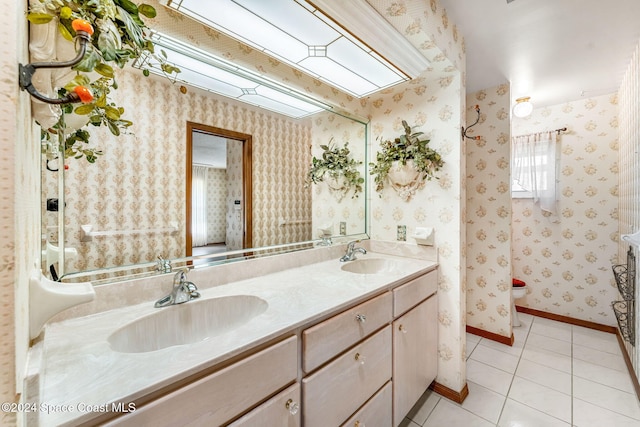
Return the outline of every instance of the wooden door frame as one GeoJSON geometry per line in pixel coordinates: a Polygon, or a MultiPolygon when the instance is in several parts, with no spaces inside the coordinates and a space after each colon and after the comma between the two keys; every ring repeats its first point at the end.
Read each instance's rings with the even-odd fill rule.
{"type": "Polygon", "coordinates": [[[215,127],[193,122],[187,121],[186,164],[186,256],[192,256],[192,237],[191,233],[192,229],[191,221],[192,213],[192,174],[193,152],[193,131],[201,131],[216,136],[228,139],[238,140],[242,142],[243,160],[243,182],[242,186],[243,190],[243,226],[244,230],[243,237],[243,249],[252,248],[252,135],[215,127]]]}

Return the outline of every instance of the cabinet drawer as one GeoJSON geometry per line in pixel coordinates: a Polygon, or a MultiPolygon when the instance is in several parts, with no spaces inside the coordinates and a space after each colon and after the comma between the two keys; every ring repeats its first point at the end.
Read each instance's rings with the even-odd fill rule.
{"type": "Polygon", "coordinates": [[[285,390],[236,421],[231,424],[227,427],[301,427],[301,409],[300,402],[301,394],[300,385],[297,383],[285,390]],[[298,405],[294,410],[292,405],[298,405]]]}
{"type": "Polygon", "coordinates": [[[391,344],[391,326],[389,325],[384,329],[345,352],[335,360],[303,380],[303,423],[305,427],[316,427],[336,426],[343,423],[379,389],[391,378],[392,367],[391,344]]]}
{"type": "Polygon", "coordinates": [[[297,378],[297,338],[294,336],[287,339],[175,391],[161,397],[139,408],[134,412],[115,420],[107,425],[130,426],[152,425],[157,426],[206,426],[221,425],[255,405],[297,378]]]}
{"type": "Polygon", "coordinates": [[[393,310],[393,316],[396,317],[404,313],[437,291],[438,281],[438,275],[437,270],[434,270],[393,290],[394,299],[393,310]]]}
{"type": "Polygon", "coordinates": [[[303,341],[303,369],[308,373],[315,369],[341,352],[391,321],[392,317],[392,298],[391,293],[387,292],[381,295],[350,309],[304,331],[302,335],[303,341]]]}
{"type": "Polygon", "coordinates": [[[346,422],[341,427],[388,427],[392,425],[392,383],[388,382],[385,386],[374,395],[363,407],[346,422]]]}

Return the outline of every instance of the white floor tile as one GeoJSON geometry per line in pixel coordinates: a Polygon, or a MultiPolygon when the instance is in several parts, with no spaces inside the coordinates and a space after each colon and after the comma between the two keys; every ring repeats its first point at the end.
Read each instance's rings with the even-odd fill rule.
{"type": "Polygon", "coordinates": [[[420,425],[424,424],[425,421],[431,413],[439,401],[442,397],[436,393],[431,390],[427,390],[421,397],[418,401],[405,417],[408,418],[420,425]]]}
{"type": "Polygon", "coordinates": [[[567,356],[571,356],[572,348],[571,342],[533,333],[530,333],[527,339],[526,347],[530,347],[535,348],[546,350],[557,353],[567,356]]]}
{"type": "Polygon", "coordinates": [[[539,322],[540,319],[535,319],[531,327],[530,332],[536,334],[571,342],[572,337],[572,333],[571,328],[567,328],[563,326],[556,325],[545,322],[543,323],[539,322]]]}
{"type": "Polygon", "coordinates": [[[477,335],[472,334],[467,332],[466,335],[466,340],[467,344],[471,342],[474,343],[478,343],[481,339],[481,337],[477,335]]]}
{"type": "Polygon", "coordinates": [[[491,427],[495,425],[469,412],[461,407],[445,399],[441,399],[424,425],[424,427],[491,427]]]}
{"type": "Polygon", "coordinates": [[[512,374],[515,372],[519,358],[496,349],[483,345],[484,340],[482,340],[470,356],[470,359],[478,361],[510,373],[512,374]]]}
{"type": "Polygon", "coordinates": [[[524,348],[524,340],[519,342],[515,341],[513,345],[511,346],[495,341],[487,339],[482,339],[479,344],[483,346],[489,347],[507,354],[518,357],[520,356],[524,348]]]}
{"type": "Polygon", "coordinates": [[[478,345],[479,343],[478,341],[474,342],[471,342],[467,341],[466,346],[466,358],[468,359],[478,345]]]}
{"type": "Polygon", "coordinates": [[[573,343],[573,358],[588,362],[624,372],[628,372],[623,356],[580,345],[573,343]]]}
{"type": "Polygon", "coordinates": [[[493,423],[497,423],[502,409],[505,402],[506,397],[497,393],[472,382],[468,380],[469,395],[462,404],[462,407],[472,413],[493,423]]]}
{"type": "Polygon", "coordinates": [[[624,392],[589,380],[574,376],[573,383],[573,397],[588,402],[592,404],[640,421],[640,410],[637,398],[634,394],[624,392]]]}
{"type": "Polygon", "coordinates": [[[560,420],[515,401],[508,399],[507,400],[498,424],[499,427],[569,427],[570,425],[560,420]]]}
{"type": "Polygon", "coordinates": [[[629,375],[628,371],[622,371],[598,365],[575,358],[573,359],[573,375],[586,379],[624,391],[628,393],[635,393],[634,387],[629,375]]]}
{"type": "Polygon", "coordinates": [[[544,413],[569,423],[571,422],[571,396],[541,385],[516,376],[513,381],[508,397],[513,400],[517,401],[544,413]]]}
{"type": "Polygon", "coordinates": [[[521,358],[555,369],[560,370],[564,372],[571,373],[571,357],[541,349],[529,348],[525,347],[521,358]]]}
{"type": "Polygon", "coordinates": [[[614,354],[621,355],[622,353],[615,334],[608,333],[594,330],[589,330],[586,328],[579,329],[576,327],[573,332],[573,339],[572,341],[574,345],[578,345],[614,354]]]}
{"type": "Polygon", "coordinates": [[[574,398],[573,403],[573,423],[575,427],[602,427],[606,426],[625,427],[638,427],[640,423],[636,420],[589,403],[574,398]]]}
{"type": "Polygon", "coordinates": [[[472,359],[467,360],[467,380],[475,383],[500,394],[506,396],[512,381],[513,375],[506,372],[472,359]]]}
{"type": "Polygon", "coordinates": [[[462,404],[454,403],[436,394],[422,396],[422,401],[402,423],[402,427],[489,427],[640,427],[640,406],[616,336],[612,334],[529,315],[524,313],[518,313],[523,326],[513,329],[514,345],[510,346],[467,333],[467,382],[470,394],[462,404]]]}
{"type": "Polygon", "coordinates": [[[572,378],[570,374],[565,372],[550,368],[528,360],[522,359],[519,364],[516,372],[516,376],[520,377],[539,384],[560,392],[570,395],[572,390],[572,378]]]}
{"type": "Polygon", "coordinates": [[[407,418],[404,418],[402,422],[399,425],[399,427],[420,427],[420,425],[407,418]]]}

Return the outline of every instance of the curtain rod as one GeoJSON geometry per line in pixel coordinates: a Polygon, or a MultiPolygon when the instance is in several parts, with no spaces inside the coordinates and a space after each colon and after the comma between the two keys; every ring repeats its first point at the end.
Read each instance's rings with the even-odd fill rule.
{"type": "Polygon", "coordinates": [[[560,132],[565,132],[567,131],[567,127],[564,127],[562,128],[557,129],[556,128],[555,133],[556,131],[559,136],[560,132]]]}

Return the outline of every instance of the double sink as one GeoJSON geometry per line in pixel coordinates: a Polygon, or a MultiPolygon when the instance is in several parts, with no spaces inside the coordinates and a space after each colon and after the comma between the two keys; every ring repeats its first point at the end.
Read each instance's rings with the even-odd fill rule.
{"type": "MultiPolygon", "coordinates": [[[[107,339],[112,350],[121,353],[142,353],[155,351],[174,346],[190,344],[201,342],[232,331],[248,322],[268,309],[268,304],[264,299],[251,295],[231,295],[193,301],[159,309],[153,313],[131,321],[113,332],[107,339]]],[[[400,272],[401,266],[392,260],[377,258],[364,258],[345,263],[340,267],[343,271],[361,275],[374,274],[388,274],[400,272]]]]}

